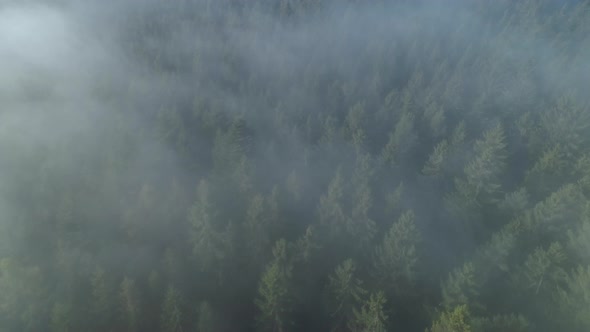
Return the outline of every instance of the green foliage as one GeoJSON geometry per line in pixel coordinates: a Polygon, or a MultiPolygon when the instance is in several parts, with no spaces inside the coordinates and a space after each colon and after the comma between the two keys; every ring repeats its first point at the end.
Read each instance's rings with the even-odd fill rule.
{"type": "Polygon", "coordinates": [[[141,316],[140,300],[138,290],[134,280],[127,277],[125,277],[121,283],[119,292],[120,306],[120,314],[123,325],[126,331],[133,332],[139,330],[139,327],[141,316]]]}
{"type": "Polygon", "coordinates": [[[470,316],[468,309],[466,305],[460,305],[451,310],[443,312],[437,320],[433,324],[431,328],[426,330],[426,332],[473,332],[469,322],[470,316]]]}
{"type": "Polygon", "coordinates": [[[468,184],[469,195],[473,195],[475,201],[481,201],[480,196],[494,198],[501,188],[500,177],[505,167],[506,151],[506,146],[504,132],[502,126],[499,124],[494,127],[483,134],[483,139],[476,141],[474,145],[474,150],[475,156],[466,166],[464,170],[465,175],[465,179],[468,184]]]}
{"type": "Polygon", "coordinates": [[[558,145],[546,150],[540,157],[531,169],[527,173],[525,180],[529,188],[532,188],[533,192],[538,193],[538,195],[545,195],[557,189],[556,187],[561,183],[568,173],[568,164],[564,150],[558,145]]]}
{"type": "Polygon", "coordinates": [[[543,114],[541,120],[550,142],[557,144],[561,144],[564,148],[565,152],[565,157],[569,159],[574,154],[587,147],[588,142],[587,133],[590,128],[590,114],[584,106],[578,104],[572,95],[567,95],[558,99],[555,105],[548,111],[543,114]]]}
{"type": "Polygon", "coordinates": [[[447,140],[443,140],[434,147],[434,151],[430,154],[429,158],[423,168],[422,170],[422,174],[431,176],[438,175],[443,169],[445,158],[448,152],[449,146],[447,140]]]}
{"type": "Polygon", "coordinates": [[[281,238],[275,245],[273,249],[273,260],[267,267],[260,280],[258,288],[258,296],[255,302],[259,310],[258,321],[259,326],[262,331],[286,331],[291,324],[290,317],[292,311],[293,301],[293,297],[290,283],[292,276],[292,264],[289,260],[287,250],[287,244],[285,240],[281,238]]]}
{"type": "Polygon", "coordinates": [[[246,212],[246,217],[245,224],[247,241],[252,257],[260,259],[264,262],[266,254],[270,250],[272,233],[275,220],[271,220],[265,200],[262,195],[255,195],[252,199],[250,204],[246,212]]]}
{"type": "Polygon", "coordinates": [[[503,200],[498,204],[498,208],[502,211],[509,216],[515,216],[523,212],[529,207],[529,203],[530,199],[528,194],[526,188],[521,188],[516,191],[510,193],[506,193],[503,200]]]}
{"type": "Polygon", "coordinates": [[[579,187],[572,184],[567,184],[552,194],[543,201],[537,204],[533,209],[534,225],[531,226],[538,228],[541,232],[556,232],[568,227],[568,222],[579,219],[584,210],[586,200],[581,192],[579,187]]]}
{"type": "Polygon", "coordinates": [[[318,237],[316,229],[312,226],[308,226],[306,229],[305,234],[298,239],[295,244],[295,258],[303,261],[304,262],[309,262],[312,257],[321,247],[318,241],[318,237]]]}
{"type": "Polygon", "coordinates": [[[445,308],[449,309],[473,303],[474,299],[476,299],[479,294],[479,288],[480,286],[476,278],[474,266],[472,263],[466,263],[460,268],[453,270],[449,275],[447,279],[442,286],[442,295],[445,308]]]}
{"type": "Polygon", "coordinates": [[[394,223],[386,234],[381,245],[378,246],[375,251],[374,266],[375,274],[383,287],[393,288],[397,294],[410,290],[406,287],[413,285],[414,281],[418,259],[418,254],[417,249],[420,244],[421,238],[416,225],[414,212],[410,210],[402,214],[397,222],[394,223]]]}
{"type": "Polygon", "coordinates": [[[384,164],[391,166],[396,165],[407,152],[413,148],[417,140],[414,127],[414,116],[410,113],[403,113],[393,130],[389,135],[389,139],[386,145],[381,152],[381,159],[384,164]]]}
{"type": "Polygon", "coordinates": [[[376,223],[370,218],[370,211],[373,206],[373,196],[370,184],[372,173],[372,168],[370,162],[370,156],[367,155],[358,157],[352,180],[353,190],[352,198],[353,204],[350,213],[351,217],[347,226],[347,233],[355,237],[357,242],[356,246],[361,249],[367,249],[372,244],[376,231],[376,223]]]}
{"type": "Polygon", "coordinates": [[[354,332],[383,332],[387,331],[388,319],[388,315],[384,312],[384,307],[387,301],[383,292],[378,292],[370,295],[369,299],[365,302],[359,310],[353,308],[354,319],[349,324],[349,329],[354,332]]]}
{"type": "Polygon", "coordinates": [[[191,242],[193,247],[192,251],[197,259],[201,269],[212,270],[219,265],[219,262],[225,258],[226,254],[224,242],[224,233],[218,230],[219,226],[216,223],[217,214],[210,201],[209,186],[206,181],[201,181],[197,189],[197,200],[190,209],[188,217],[192,230],[191,242]]]}
{"type": "MultiPolygon", "coordinates": [[[[467,164],[464,169],[464,177],[455,178],[455,191],[445,198],[445,203],[448,210],[455,216],[464,221],[480,218],[478,211],[483,204],[495,203],[499,202],[501,191],[501,176],[505,168],[506,150],[505,136],[501,123],[497,125],[485,132],[482,139],[476,141],[474,145],[474,156],[467,164]]],[[[461,134],[457,133],[458,138],[455,140],[460,140],[461,134]]]]}
{"type": "MultiPolygon", "coordinates": [[[[102,17],[111,12],[96,9],[96,18],[82,29],[59,29],[64,41],[83,39],[91,51],[73,52],[69,43],[51,43],[54,23],[47,26],[48,45],[56,45],[60,57],[38,57],[34,42],[23,48],[15,31],[0,29],[19,56],[5,59],[7,70],[0,77],[0,331],[590,331],[590,100],[585,90],[590,56],[589,1],[557,9],[559,1],[456,1],[442,5],[435,1],[285,0],[181,1],[116,7],[120,14],[102,17]],[[97,22],[109,21],[109,29],[95,29],[97,22]],[[64,67],[72,52],[79,61],[64,67]]],[[[48,5],[60,25],[85,21],[79,15],[86,11],[51,3],[48,5]]],[[[29,15],[15,0],[0,11],[29,15]]]]}
{"type": "Polygon", "coordinates": [[[583,331],[590,328],[590,267],[579,266],[569,274],[566,279],[563,287],[558,290],[556,295],[560,310],[564,318],[561,326],[564,330],[577,331],[583,331]]]}
{"type": "Polygon", "coordinates": [[[345,216],[342,204],[344,193],[342,173],[341,169],[339,168],[333,178],[329,185],[327,193],[320,198],[319,213],[319,224],[328,228],[332,234],[336,237],[343,233],[347,217],[345,216]]]}
{"type": "Polygon", "coordinates": [[[353,309],[362,302],[367,292],[362,285],[362,281],[356,278],[356,264],[350,259],[348,259],[336,267],[333,275],[329,277],[328,288],[331,300],[330,311],[333,323],[332,330],[338,330],[344,326],[353,316],[353,309]]]}
{"type": "Polygon", "coordinates": [[[553,290],[567,275],[561,266],[566,258],[560,243],[553,243],[545,250],[541,248],[537,248],[533,253],[529,255],[523,265],[522,270],[518,275],[522,278],[522,289],[534,292],[534,294],[538,294],[545,289],[553,290]]]}

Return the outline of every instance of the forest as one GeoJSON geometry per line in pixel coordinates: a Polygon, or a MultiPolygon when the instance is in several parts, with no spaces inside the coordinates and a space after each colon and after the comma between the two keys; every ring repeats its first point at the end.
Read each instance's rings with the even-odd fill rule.
{"type": "Polygon", "coordinates": [[[318,331],[382,332],[386,331],[457,332],[590,332],[590,1],[526,0],[216,0],[140,1],[0,0],[0,332],[151,332],[260,332],[318,331]]]}

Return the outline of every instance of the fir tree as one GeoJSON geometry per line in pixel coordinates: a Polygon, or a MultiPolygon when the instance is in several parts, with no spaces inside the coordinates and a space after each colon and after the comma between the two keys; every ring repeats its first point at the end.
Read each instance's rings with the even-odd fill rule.
{"type": "Polygon", "coordinates": [[[367,291],[363,287],[362,282],[356,276],[356,264],[350,259],[348,259],[336,267],[333,275],[329,277],[329,282],[328,286],[331,302],[332,329],[335,331],[342,329],[345,324],[351,320],[353,316],[353,309],[362,302],[367,291]]]}
{"type": "Polygon", "coordinates": [[[293,297],[290,283],[292,276],[292,264],[288,257],[286,240],[280,239],[275,245],[273,249],[273,260],[267,267],[260,280],[258,290],[258,296],[255,302],[259,310],[258,322],[259,326],[262,331],[282,332],[290,330],[291,322],[292,302],[293,297]]]}
{"type": "Polygon", "coordinates": [[[160,323],[161,331],[168,332],[179,332],[183,331],[183,320],[184,318],[182,308],[182,300],[181,295],[177,289],[174,286],[170,285],[167,289],[162,306],[160,319],[160,323]]]}
{"type": "Polygon", "coordinates": [[[349,324],[349,329],[354,332],[383,332],[387,331],[388,320],[388,316],[384,311],[384,307],[386,303],[386,299],[383,292],[378,292],[370,295],[369,299],[365,302],[359,310],[353,308],[354,319],[349,324]]]}
{"type": "Polygon", "coordinates": [[[417,248],[420,243],[420,234],[415,224],[415,214],[410,210],[401,215],[398,221],[394,223],[386,234],[381,245],[376,248],[375,252],[374,267],[374,271],[382,287],[392,288],[399,295],[403,290],[408,291],[408,287],[412,285],[414,281],[418,259],[418,255],[417,248]]]}

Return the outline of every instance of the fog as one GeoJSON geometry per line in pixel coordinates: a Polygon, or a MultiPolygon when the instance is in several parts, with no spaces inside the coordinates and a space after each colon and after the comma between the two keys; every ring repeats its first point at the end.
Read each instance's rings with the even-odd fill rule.
{"type": "Polygon", "coordinates": [[[93,1],[0,1],[0,295],[0,330],[13,331],[287,331],[291,330],[376,331],[451,331],[445,315],[460,315],[464,304],[470,314],[461,316],[473,331],[547,331],[554,329],[585,330],[590,302],[574,297],[576,282],[590,289],[583,270],[590,265],[583,239],[587,235],[590,137],[587,85],[590,80],[590,34],[588,1],[304,1],[93,1]],[[349,258],[355,263],[348,280],[362,280],[363,295],[351,295],[353,287],[334,292],[339,266],[349,258]],[[364,310],[379,318],[383,326],[362,317],[364,310]],[[474,273],[456,274],[472,264],[474,273]],[[558,211],[544,220],[543,211],[558,211]],[[375,304],[380,293],[387,302],[375,304]]]}

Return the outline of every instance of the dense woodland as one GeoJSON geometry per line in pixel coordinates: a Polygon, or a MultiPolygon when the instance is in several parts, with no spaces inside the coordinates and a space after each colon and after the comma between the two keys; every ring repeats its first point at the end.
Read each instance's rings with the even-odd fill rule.
{"type": "Polygon", "coordinates": [[[64,99],[51,80],[40,74],[20,85],[19,96],[0,91],[0,133],[0,331],[402,331],[461,332],[590,331],[590,1],[512,0],[440,1],[267,0],[155,1],[117,3],[105,1],[85,11],[65,1],[52,2],[57,11],[93,14],[85,38],[106,40],[116,52],[120,67],[93,71],[90,64],[81,91],[64,99]]]}

